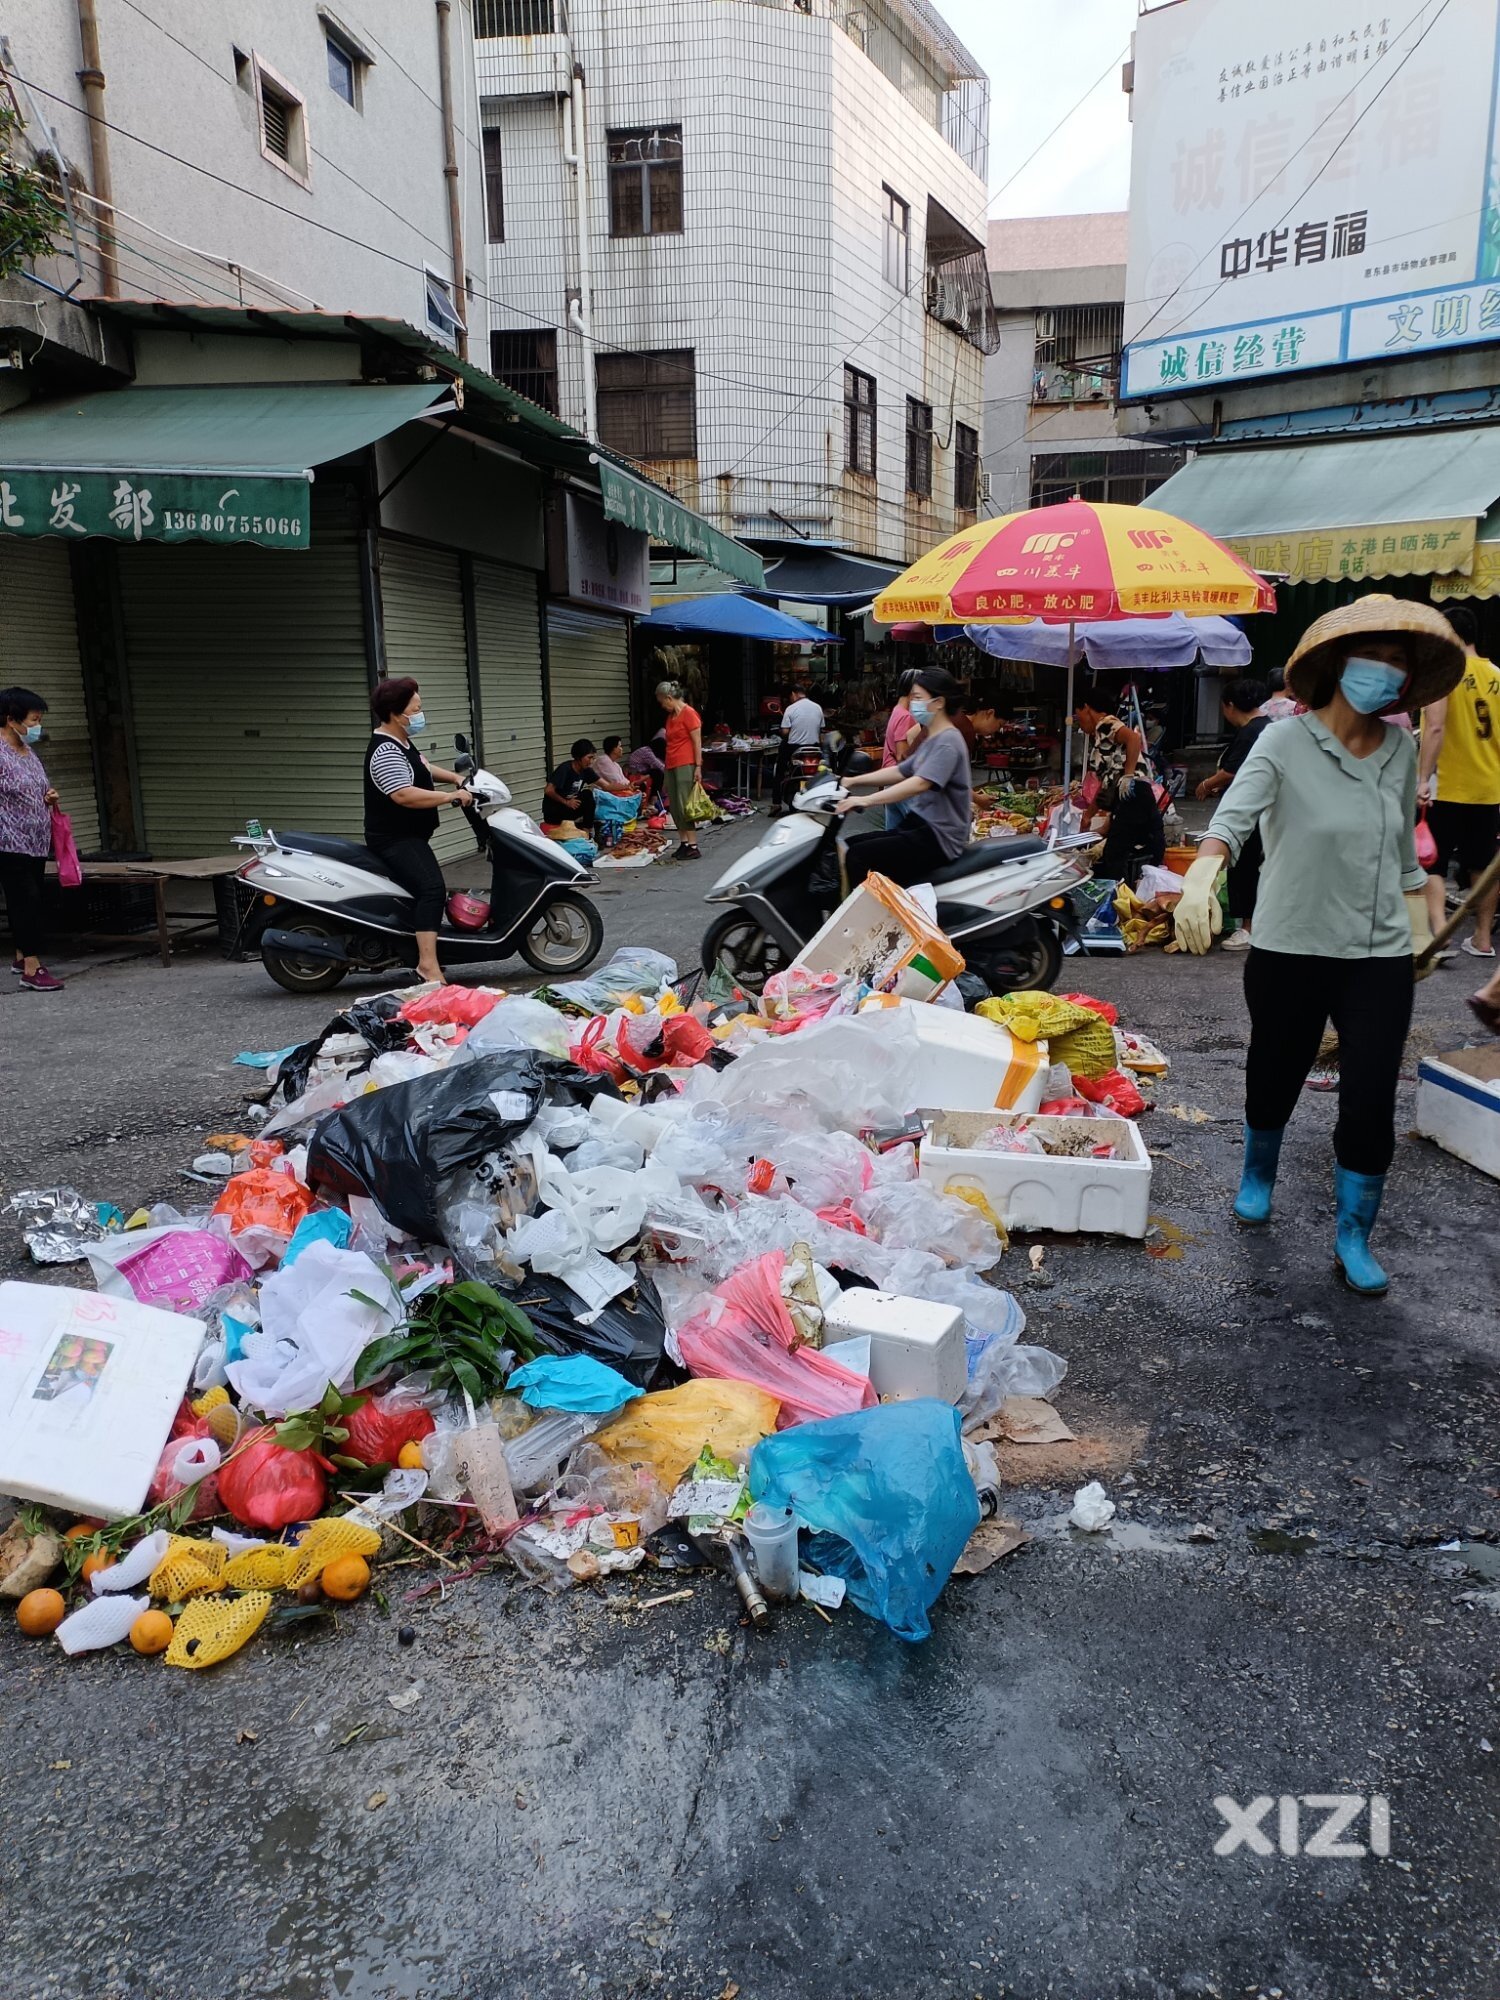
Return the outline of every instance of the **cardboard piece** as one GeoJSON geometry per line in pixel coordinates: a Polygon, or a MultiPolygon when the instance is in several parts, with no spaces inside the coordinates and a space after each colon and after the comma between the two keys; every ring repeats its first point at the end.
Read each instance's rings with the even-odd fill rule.
{"type": "Polygon", "coordinates": [[[79,1514],[113,1519],[140,1512],[205,1335],[202,1321],[93,1292],[11,1282],[0,1284],[0,1492],[79,1514]]]}
{"type": "Polygon", "coordinates": [[[799,954],[794,965],[815,972],[836,972],[877,992],[929,1002],[964,970],[965,960],[938,926],[928,917],[911,893],[875,871],[845,900],[799,954]]]}

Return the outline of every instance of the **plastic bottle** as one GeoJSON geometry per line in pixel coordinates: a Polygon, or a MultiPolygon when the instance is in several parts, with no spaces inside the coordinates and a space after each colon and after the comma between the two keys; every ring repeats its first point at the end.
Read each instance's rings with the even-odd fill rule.
{"type": "Polygon", "coordinates": [[[744,1532],[752,1550],[757,1578],[766,1597],[782,1601],[795,1600],[799,1590],[798,1531],[793,1510],[755,1503],[744,1517],[744,1532]]]}

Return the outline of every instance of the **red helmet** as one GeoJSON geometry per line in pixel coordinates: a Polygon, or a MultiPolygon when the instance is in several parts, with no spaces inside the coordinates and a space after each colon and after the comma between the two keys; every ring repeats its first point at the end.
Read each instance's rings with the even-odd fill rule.
{"type": "Polygon", "coordinates": [[[477,930],[484,928],[489,919],[490,907],[488,900],[469,892],[460,890],[450,895],[446,907],[447,918],[456,929],[477,930]]]}

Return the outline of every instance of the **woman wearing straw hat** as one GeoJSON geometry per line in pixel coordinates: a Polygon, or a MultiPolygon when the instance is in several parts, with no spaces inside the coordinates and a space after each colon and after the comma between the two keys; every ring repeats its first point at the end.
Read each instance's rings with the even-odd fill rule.
{"type": "Polygon", "coordinates": [[[1443,698],[1464,672],[1464,653],[1447,621],[1431,606],[1371,594],[1324,616],[1308,629],[1286,668],[1286,686],[1310,712],[1275,722],[1262,733],[1212,821],[1175,912],[1177,939],[1189,952],[1204,953],[1221,924],[1216,879],[1260,826],[1266,854],[1244,982],[1252,1029],[1247,1061],[1243,1176],[1232,1213],[1245,1227],[1268,1223],[1282,1136],[1331,1019],[1340,1044],[1340,1104],[1334,1137],[1336,1207],[1335,1268],[1352,1290],[1382,1295],[1389,1281],[1368,1247],[1394,1150],[1394,1099],[1413,999],[1413,955],[1430,940],[1422,870],[1415,852],[1416,752],[1411,734],[1380,719],[1443,698]]]}

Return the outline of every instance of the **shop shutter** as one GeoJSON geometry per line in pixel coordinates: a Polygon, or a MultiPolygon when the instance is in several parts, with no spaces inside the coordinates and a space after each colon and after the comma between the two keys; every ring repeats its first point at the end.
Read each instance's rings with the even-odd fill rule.
{"type": "MultiPolygon", "coordinates": [[[[380,544],[380,584],[388,675],[418,680],[427,728],[416,741],[419,749],[447,769],[454,765],[456,732],[473,737],[460,565],[458,554],[385,539],[380,544]]],[[[443,861],[474,858],[476,838],[467,820],[456,811],[444,811],[433,840],[433,852],[443,861]]]]}
{"type": "Polygon", "coordinates": [[[363,753],[371,729],[355,521],[351,505],[336,488],[314,489],[311,547],[295,552],[194,544],[123,547],[119,564],[138,772],[147,844],[153,856],[167,857],[223,855],[250,817],[272,826],[363,838],[363,753]]]}
{"type": "Polygon", "coordinates": [[[553,750],[558,761],[567,755],[572,742],[585,737],[601,747],[605,736],[618,733],[629,742],[631,729],[629,632],[626,621],[555,604],[548,607],[549,669],[553,750]]]}
{"type": "Polygon", "coordinates": [[[77,845],[83,854],[98,850],[100,843],[98,805],[77,636],[71,575],[66,544],[48,539],[0,538],[0,686],[24,685],[48,701],[41,755],[48,777],[71,818],[77,845]]]}
{"type": "Polygon", "coordinates": [[[515,804],[535,818],[539,812],[547,773],[537,574],[477,558],[474,563],[474,601],[480,699],[480,761],[510,787],[515,804]]]}

